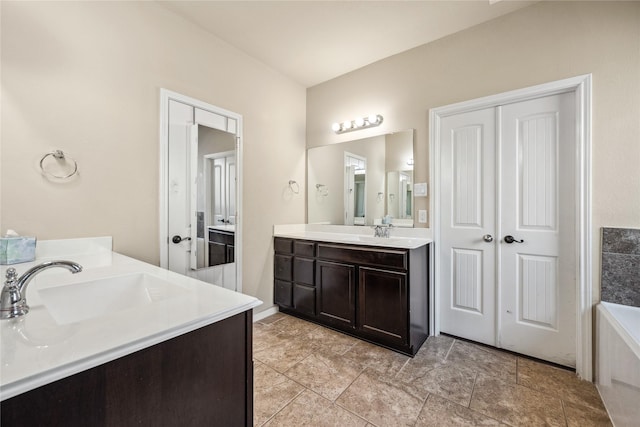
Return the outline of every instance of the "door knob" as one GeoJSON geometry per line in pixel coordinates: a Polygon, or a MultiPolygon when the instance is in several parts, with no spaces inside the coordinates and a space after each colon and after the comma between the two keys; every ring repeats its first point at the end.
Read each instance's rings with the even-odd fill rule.
{"type": "Polygon", "coordinates": [[[524,243],[524,240],[518,240],[514,238],[514,237],[510,235],[506,235],[504,238],[505,243],[510,244],[515,242],[516,243],[524,243]]]}
{"type": "Polygon", "coordinates": [[[486,234],[482,237],[485,242],[492,242],[494,240],[492,236],[493,235],[487,234],[486,234]]]}
{"type": "Polygon", "coordinates": [[[172,238],[172,242],[176,244],[177,244],[184,240],[191,240],[191,237],[186,237],[182,238],[182,237],[178,235],[174,235],[172,238]]]}

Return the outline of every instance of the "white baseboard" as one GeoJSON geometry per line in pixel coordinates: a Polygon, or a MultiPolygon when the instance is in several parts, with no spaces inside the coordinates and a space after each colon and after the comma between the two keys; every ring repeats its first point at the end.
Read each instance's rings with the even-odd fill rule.
{"type": "Polygon", "coordinates": [[[267,317],[277,313],[279,312],[278,306],[272,306],[272,307],[257,313],[254,312],[253,317],[253,322],[256,322],[261,320],[267,317]]]}

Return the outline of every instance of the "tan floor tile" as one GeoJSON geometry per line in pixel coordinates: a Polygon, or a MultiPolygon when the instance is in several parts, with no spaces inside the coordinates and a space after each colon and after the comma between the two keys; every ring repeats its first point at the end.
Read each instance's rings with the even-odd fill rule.
{"type": "Polygon", "coordinates": [[[323,327],[319,327],[307,333],[306,337],[318,345],[318,351],[326,353],[344,354],[360,341],[356,338],[323,327]]]}
{"type": "Polygon", "coordinates": [[[564,401],[564,409],[568,427],[610,427],[612,424],[605,409],[596,409],[564,401]]]}
{"type": "Polygon", "coordinates": [[[516,364],[517,358],[510,354],[486,347],[469,343],[464,341],[456,340],[451,349],[447,357],[447,362],[454,364],[459,365],[461,369],[471,369],[489,376],[497,377],[507,382],[516,383],[516,364]]]}
{"type": "Polygon", "coordinates": [[[523,386],[502,381],[494,377],[479,375],[473,393],[470,408],[493,418],[514,426],[566,426],[562,403],[560,399],[535,391],[523,386]]]}
{"type": "Polygon", "coordinates": [[[287,371],[285,375],[317,393],[334,402],[339,396],[355,379],[362,371],[362,369],[343,360],[342,356],[334,354],[313,353],[287,371]]]}
{"type": "Polygon", "coordinates": [[[416,421],[426,396],[422,397],[416,396],[412,390],[408,390],[403,384],[381,375],[374,370],[366,369],[345,391],[338,399],[336,403],[378,426],[412,426],[416,421]]]}
{"type": "Polygon", "coordinates": [[[271,347],[284,344],[285,343],[283,339],[278,337],[278,331],[274,330],[271,326],[259,323],[254,323],[253,328],[253,351],[254,353],[265,349],[271,347]]]}
{"type": "Polygon", "coordinates": [[[345,360],[358,365],[364,368],[370,368],[384,375],[392,377],[396,375],[410,358],[406,356],[388,349],[359,340],[351,349],[344,354],[345,360]]]}
{"type": "Polygon", "coordinates": [[[500,426],[502,424],[496,420],[465,407],[435,395],[429,395],[415,425],[416,427],[447,426],[500,426]]]}
{"type": "Polygon", "coordinates": [[[518,384],[528,387],[532,389],[557,396],[563,400],[596,409],[604,410],[604,406],[597,390],[594,384],[580,379],[575,373],[531,360],[524,358],[518,358],[518,384]]]}
{"type": "Polygon", "coordinates": [[[358,426],[363,427],[367,424],[367,422],[353,414],[318,395],[308,390],[306,390],[290,403],[274,417],[265,424],[265,427],[286,426],[296,427],[300,426],[327,427],[331,426],[340,427],[358,426]]]}
{"type": "Polygon", "coordinates": [[[284,317],[271,325],[273,329],[278,331],[280,336],[287,337],[297,337],[303,334],[306,334],[321,327],[319,325],[291,316],[285,315],[284,317]]]}
{"type": "Polygon", "coordinates": [[[315,348],[313,344],[307,341],[299,342],[295,340],[289,340],[279,345],[269,347],[260,351],[254,351],[254,359],[263,363],[281,373],[283,373],[313,353],[315,348]]]}
{"type": "Polygon", "coordinates": [[[454,341],[453,339],[445,336],[429,337],[417,354],[405,364],[396,376],[396,379],[408,383],[419,381],[427,375],[429,371],[442,366],[447,366],[447,362],[445,358],[454,341]]]}
{"type": "Polygon", "coordinates": [[[299,394],[305,389],[305,388],[261,363],[258,362],[254,364],[254,425],[259,426],[284,407],[299,394]]]}
{"type": "Polygon", "coordinates": [[[455,366],[439,366],[419,376],[408,378],[404,375],[399,374],[396,379],[405,383],[416,389],[421,394],[426,395],[429,393],[434,393],[442,397],[464,406],[468,406],[473,392],[475,379],[478,374],[471,370],[462,370],[455,366]]]}
{"type": "Polygon", "coordinates": [[[272,324],[288,316],[285,315],[285,314],[278,312],[259,321],[257,323],[268,325],[272,324]]]}

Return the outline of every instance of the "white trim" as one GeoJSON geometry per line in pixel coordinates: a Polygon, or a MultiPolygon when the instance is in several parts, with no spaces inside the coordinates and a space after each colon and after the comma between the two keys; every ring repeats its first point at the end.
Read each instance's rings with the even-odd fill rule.
{"type": "Polygon", "coordinates": [[[242,220],[242,167],[243,153],[242,134],[243,128],[242,115],[220,108],[199,100],[166,89],[160,88],[160,117],[159,184],[159,234],[160,256],[160,266],[166,269],[168,265],[168,200],[167,194],[168,190],[167,178],[168,174],[168,154],[169,101],[174,100],[198,108],[231,118],[236,120],[237,124],[236,133],[236,172],[237,176],[236,207],[235,249],[236,279],[236,292],[242,292],[242,231],[243,227],[242,220]]]}
{"type": "Polygon", "coordinates": [[[254,313],[253,318],[253,322],[255,323],[264,319],[265,318],[270,316],[279,312],[279,310],[278,306],[274,306],[258,313],[254,313]]]}
{"type": "MultiPolygon", "coordinates": [[[[434,241],[436,245],[440,240],[440,208],[438,199],[440,187],[440,153],[439,144],[441,119],[447,116],[561,93],[574,92],[576,97],[576,116],[577,158],[578,162],[576,174],[577,193],[576,230],[577,247],[576,286],[576,373],[584,379],[592,382],[593,374],[592,299],[593,288],[592,267],[592,239],[591,194],[592,188],[591,175],[591,90],[592,80],[591,73],[562,80],[431,109],[429,113],[429,152],[435,154],[429,158],[430,181],[433,185],[430,200],[430,209],[432,213],[434,241]]],[[[438,301],[440,277],[438,251],[434,250],[434,264],[435,269],[434,286],[430,287],[430,303],[431,323],[430,334],[436,335],[440,333],[439,311],[435,302],[438,301]]]]}

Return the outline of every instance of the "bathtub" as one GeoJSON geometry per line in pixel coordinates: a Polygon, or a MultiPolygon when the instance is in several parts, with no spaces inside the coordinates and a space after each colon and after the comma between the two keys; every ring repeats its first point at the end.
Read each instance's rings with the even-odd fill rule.
{"type": "Polygon", "coordinates": [[[597,308],[597,317],[596,384],[611,419],[615,426],[619,427],[628,426],[638,426],[640,419],[640,308],[605,302],[601,302],[597,308]]]}

